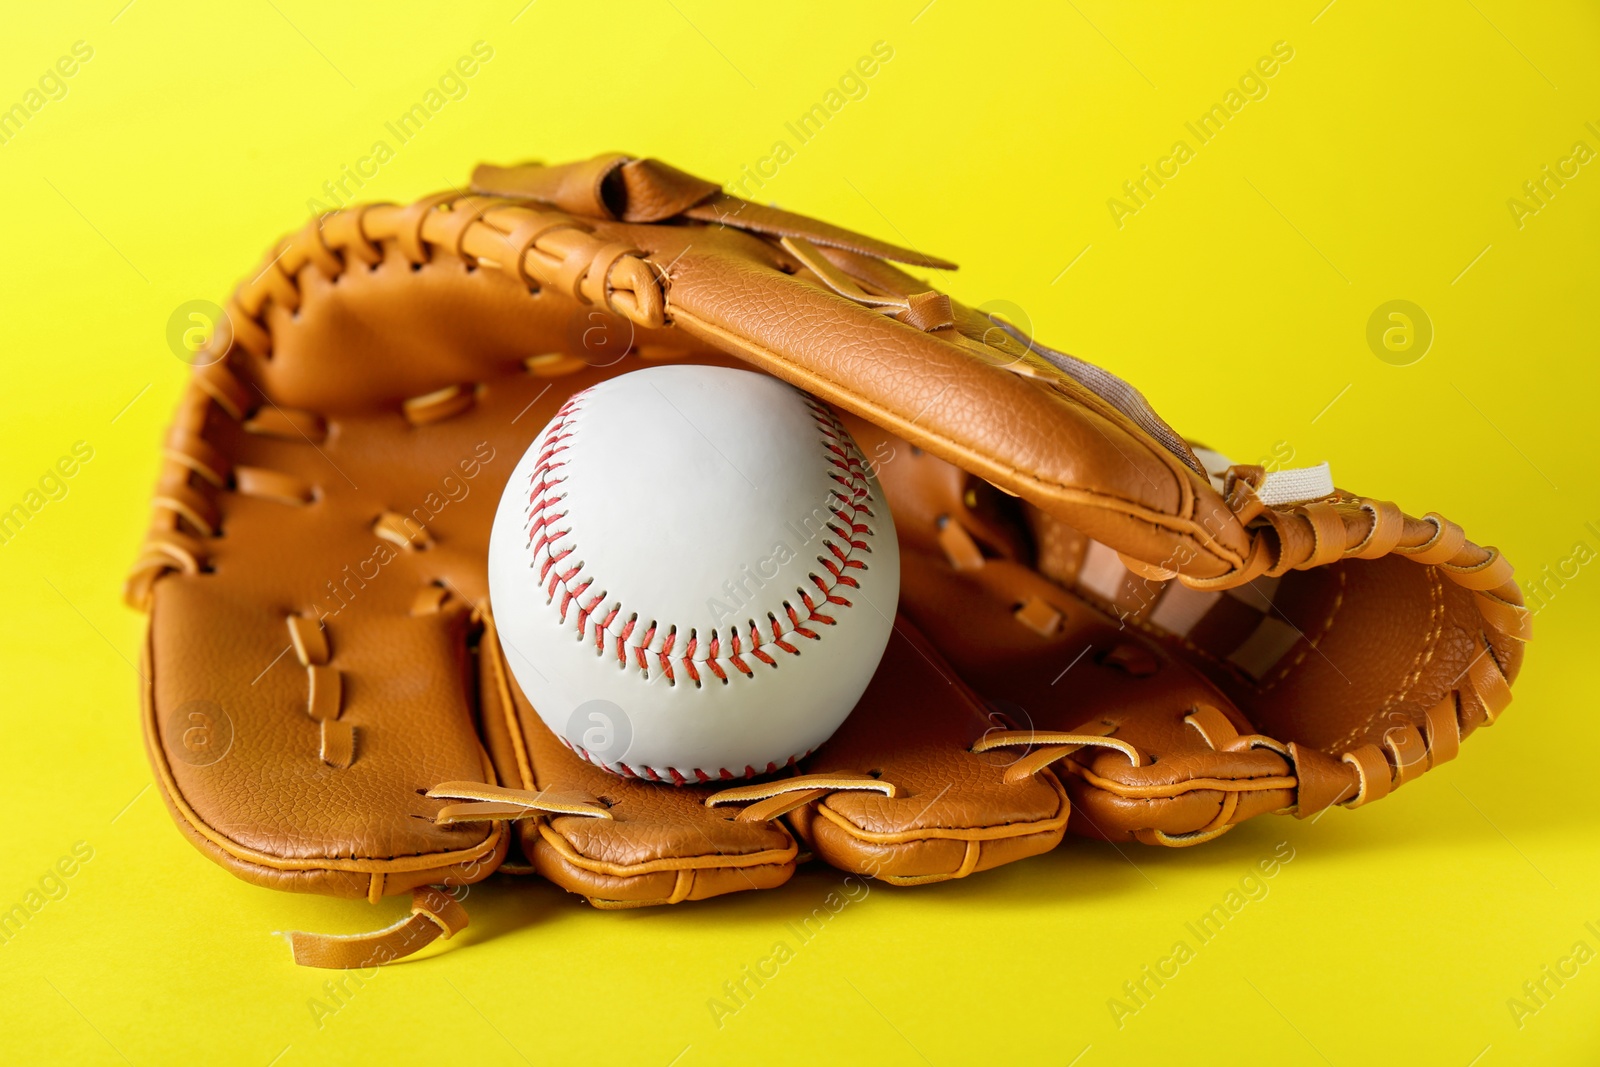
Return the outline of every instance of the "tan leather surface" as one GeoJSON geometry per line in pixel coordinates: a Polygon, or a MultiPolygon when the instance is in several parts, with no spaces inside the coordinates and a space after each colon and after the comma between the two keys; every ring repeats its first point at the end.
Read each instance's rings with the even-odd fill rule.
{"type": "MultiPolygon", "coordinates": [[[[1274,612],[1301,635],[1270,673],[1256,680],[1194,642],[1165,633],[1143,610],[1108,616],[1105,602],[1075,585],[1085,537],[1039,511],[1017,505],[960,471],[855,419],[848,426],[867,453],[892,456],[878,471],[902,537],[903,610],[924,629],[961,675],[1025,729],[1074,730],[1096,722],[1158,758],[1151,766],[1135,767],[1115,752],[1081,752],[1058,766],[1074,803],[1072,830],[1094,836],[1172,844],[1194,843],[1258,813],[1292,809],[1303,816],[1357,796],[1361,776],[1341,755],[1401,738],[1407,728],[1426,736],[1428,710],[1458,700],[1459,737],[1488,720],[1481,698],[1464,680],[1469,661],[1486,662],[1482,641],[1491,636],[1514,674],[1521,648],[1488,626],[1469,593],[1427,568],[1393,555],[1371,560],[1348,560],[1283,577],[1274,612]],[[1213,740],[1186,720],[1200,706],[1216,709],[1229,723],[1233,737],[1213,740]],[[1043,635],[1021,622],[1019,609],[1030,602],[1046,605],[1053,631],[1043,635]],[[1054,582],[1027,564],[1053,551],[1054,582]],[[952,523],[974,549],[970,555],[950,551],[952,523]],[[1299,776],[1315,779],[1315,788],[1302,797],[1299,776]],[[1271,745],[1247,741],[1262,735],[1271,745]]],[[[1425,743],[1400,760],[1376,763],[1406,781],[1433,759],[1425,743]]]]}
{"type": "MultiPolygon", "coordinates": [[[[893,798],[865,792],[835,792],[805,810],[795,821],[822,859],[836,866],[889,879],[955,877],[972,872],[971,851],[980,869],[996,863],[995,851],[1012,859],[1048,850],[1060,840],[1069,808],[1060,786],[1049,771],[1011,785],[1002,780],[1009,756],[1002,753],[972,753],[969,748],[995,727],[984,705],[911,622],[899,620],[884,658],[861,704],[834,736],[801,765],[807,773],[862,772],[895,784],[899,792],[893,798]]],[[[903,572],[903,600],[920,577],[903,572]]]]}
{"type": "Polygon", "coordinates": [[[662,787],[658,784],[613,775],[573,754],[540,721],[506,672],[535,787],[592,794],[613,816],[606,821],[569,817],[540,818],[519,824],[523,849],[545,875],[570,890],[602,901],[663,901],[671,896],[679,871],[690,871],[699,890],[692,898],[738,889],[779,885],[792,874],[799,848],[782,824],[739,822],[726,810],[707,807],[704,801],[716,788],[707,786],[662,787]]]}
{"type": "MultiPolygon", "coordinates": [[[[1202,578],[1222,575],[1245,558],[1246,540],[1213,489],[1148,438],[1131,432],[1122,419],[1074,383],[1057,381],[1053,387],[975,359],[969,349],[941,336],[921,333],[788,274],[696,249],[684,255],[673,268],[673,293],[679,326],[739,352],[753,363],[1012,492],[1026,496],[1094,536],[1128,545],[1128,551],[1153,562],[1181,558],[1202,578]],[[1216,534],[1200,531],[1197,514],[1219,515],[1216,534]]],[[[1013,342],[993,355],[1003,365],[1019,361],[1021,348],[1013,342]]]]}
{"type": "Polygon", "coordinates": [[[1198,472],[1190,449],[1120,383],[950,300],[891,264],[944,262],[777,209],[746,203],[663,163],[613,155],[562,167],[479,168],[472,193],[353,208],[314,221],[273,248],[228,302],[229,326],[197,365],[164,446],[150,529],[127,585],[128,602],[150,613],[145,728],[153,767],[178,825],[209,856],[257,884],[367,898],[487,877],[515,843],[538,872],[606,907],[679,901],[783,883],[800,853],[795,834],[829,863],[907,883],[957,877],[1054,847],[1067,820],[1079,832],[1165,844],[1196,844],[1257,813],[1374,801],[1444,759],[1509,701],[1529,623],[1507,562],[1446,521],[1345,492],[1296,506],[1267,507],[1256,494],[1261,468],[1232,467],[1220,492],[1198,472]],[[812,391],[844,412],[891,499],[904,549],[903,620],[868,696],[838,735],[795,773],[875,774],[895,795],[796,781],[794,797],[708,807],[714,786],[674,788],[613,778],[575,758],[546,731],[498,664],[484,574],[486,538],[501,487],[526,445],[572,391],[658,359],[746,362],[812,391]],[[449,802],[423,795],[442,782],[478,782],[592,798],[613,816],[535,813],[507,822],[436,819],[449,802]],[[193,710],[228,727],[226,754],[183,740],[193,710]],[[1089,737],[1028,747],[1028,730],[1089,737]]]}

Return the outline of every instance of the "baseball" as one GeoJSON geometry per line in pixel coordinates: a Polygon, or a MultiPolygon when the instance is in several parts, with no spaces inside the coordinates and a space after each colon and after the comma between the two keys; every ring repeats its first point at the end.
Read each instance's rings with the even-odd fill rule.
{"type": "Polygon", "coordinates": [[[511,475],[494,519],[489,551],[489,590],[502,646],[512,672],[543,721],[578,755],[616,774],[677,783],[739,778],[773,772],[816,749],[843,722],[865,690],[887,645],[898,600],[900,554],[889,509],[855,442],[825,404],[776,379],[748,371],[699,366],[663,366],[623,374],[574,395],[541,432],[511,475]]]}

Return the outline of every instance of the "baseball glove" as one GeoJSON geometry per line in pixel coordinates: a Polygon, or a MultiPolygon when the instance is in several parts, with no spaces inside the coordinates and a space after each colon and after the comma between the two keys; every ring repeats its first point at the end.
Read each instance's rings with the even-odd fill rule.
{"type": "Polygon", "coordinates": [[[540,874],[600,907],[625,908],[779,886],[807,856],[901,885],[950,879],[1050,850],[1067,832],[1165,845],[1202,843],[1255,814],[1365,805],[1444,760],[1507,705],[1530,625],[1507,561],[1447,520],[1335,489],[1325,467],[1272,473],[1190,447],[1122,380],[959,304],[891,264],[948,269],[952,264],[722,193],[716,185],[654,161],[611,155],[566,166],[479,167],[470,191],[328,213],[279,244],[239,288],[195,369],[165,443],[151,529],[125,589],[129,603],[149,613],[142,706],[150,761],[178,827],[211,859],[260,886],[378,900],[410,892],[411,914],[387,929],[356,936],[290,935],[300,963],[363,968],[405,955],[466,925],[460,889],[498,870],[540,874]],[[569,396],[603,379],[662,359],[751,366],[807,390],[841,414],[890,503],[902,546],[902,605],[889,648],[866,695],[834,738],[795,766],[751,768],[749,782],[648,767],[627,778],[593,765],[546,730],[505,666],[487,597],[485,555],[493,511],[516,460],[569,396]]]}

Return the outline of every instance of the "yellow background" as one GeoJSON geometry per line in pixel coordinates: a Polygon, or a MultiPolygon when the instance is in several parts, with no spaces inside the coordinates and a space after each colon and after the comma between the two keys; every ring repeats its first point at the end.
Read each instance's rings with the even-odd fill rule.
{"type": "Polygon", "coordinates": [[[1269,816],[1195,850],[1123,849],[1072,839],[1051,855],[950,884],[872,890],[801,946],[786,926],[820,904],[840,875],[808,869],[779,891],[635,913],[598,913],[549,885],[496,881],[471,892],[471,930],[413,963],[384,970],[318,1024],[308,1004],[333,974],[295,968],[274,929],[370,930],[380,908],[247,887],[199,855],[175,830],[152,788],[138,732],[135,669],[143,619],[121,606],[117,588],[143,533],[161,434],[187,371],[164,341],[169,315],[186,300],[221,299],[278,235],[303,223],[309,200],[382,137],[397,150],[360,195],[402,201],[464,180],[475,160],[570,159],[618,148],[726,181],[786,139],[795,154],[756,197],[960,261],[966,269],[937,279],[968,303],[1010,300],[1044,339],[1131,378],[1175,426],[1241,459],[1331,460],[1340,485],[1452,517],[1532,575],[1600,542],[1594,455],[1600,163],[1591,162],[1520,228],[1506,202],[1581,140],[1600,151],[1600,19],[1592,5],[1298,0],[1209,12],[1200,4],[826,3],[768,11],[705,0],[334,5],[306,0],[11,5],[0,41],[0,106],[19,99],[79,39],[95,54],[0,152],[4,213],[0,505],[7,508],[80,439],[95,456],[0,554],[4,831],[0,909],[20,900],[80,840],[94,855],[0,952],[0,1058],[9,1063],[624,1062],[649,1065],[818,1061],[974,1063],[994,1050],[1044,1063],[1600,1063],[1600,962],[1590,962],[1519,1026],[1506,1002],[1581,941],[1600,951],[1594,756],[1600,742],[1592,686],[1600,565],[1583,568],[1547,601],[1514,706],[1453,762],[1374,807],[1305,823],[1269,816]],[[1392,298],[1419,304],[1436,329],[1431,351],[1407,367],[1380,361],[1365,342],[1368,315],[1392,298]],[[384,130],[480,39],[495,55],[409,144],[384,130]],[[1280,40],[1295,54],[1209,145],[1184,130],[1280,40]],[[784,130],[880,40],[894,55],[807,145],[784,130]],[[1184,930],[1285,840],[1295,855],[1208,945],[1184,930]],[[1106,203],[1182,137],[1196,155],[1119,230],[1106,203]],[[706,1003],[784,938],[796,957],[719,1028],[706,1003]],[[1196,955],[1120,1028],[1107,1004],[1182,938],[1196,955]]]}

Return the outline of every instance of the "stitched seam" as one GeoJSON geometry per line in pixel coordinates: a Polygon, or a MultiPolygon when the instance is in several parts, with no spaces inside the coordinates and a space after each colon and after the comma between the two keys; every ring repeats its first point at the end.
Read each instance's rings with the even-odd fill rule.
{"type": "Polygon", "coordinates": [[[707,852],[693,857],[663,857],[634,864],[619,864],[588,856],[578,851],[573,842],[544,821],[538,824],[539,836],[538,842],[547,846],[563,861],[580,870],[623,878],[630,878],[659,873],[673,873],[688,870],[742,870],[765,866],[781,866],[791,863],[799,851],[793,837],[780,823],[776,824],[789,838],[789,847],[774,849],[770,848],[748,853],[707,852]]]}
{"type": "Polygon", "coordinates": [[[1405,700],[1422,676],[1437,650],[1438,642],[1445,626],[1446,614],[1442,582],[1435,567],[1428,567],[1425,576],[1428,585],[1432,626],[1423,644],[1423,648],[1413,660],[1413,668],[1399,687],[1394,697],[1384,704],[1385,710],[1398,704],[1405,700]]]}
{"type": "Polygon", "coordinates": [[[775,610],[766,611],[767,633],[750,617],[745,635],[736,626],[712,628],[709,641],[692,628],[684,636],[677,625],[630,612],[579,560],[564,567],[577,551],[577,543],[568,540],[572,527],[560,525],[570,516],[559,488],[566,480],[564,455],[571,447],[586,390],[569,398],[540,438],[538,463],[530,476],[528,545],[549,605],[556,605],[562,624],[573,624],[579,637],[593,642],[597,655],[613,654],[622,669],[632,665],[648,680],[655,668],[675,687],[680,671],[697,687],[703,686],[702,669],[727,685],[732,678],[729,668],[746,678],[754,678],[756,669],[746,657],[775,670],[780,665],[776,653],[798,656],[801,650],[791,638],[822,640],[814,625],[832,626],[838,621],[825,608],[854,606],[842,590],[860,588],[851,572],[869,569],[859,555],[871,552],[863,538],[875,535],[861,519],[874,517],[864,463],[840,422],[827,407],[809,396],[803,397],[819,430],[824,460],[832,468],[828,507],[833,517],[825,526],[835,536],[822,538],[825,551],[816,558],[829,578],[811,572],[813,591],[797,585],[798,608],[789,597],[780,602],[783,617],[775,610]]]}
{"type": "Polygon", "coordinates": [[[1394,692],[1366,721],[1354,724],[1344,738],[1341,746],[1347,749],[1355,744],[1358,736],[1371,728],[1372,724],[1403,703],[1422,676],[1437,650],[1446,620],[1442,581],[1438,576],[1436,566],[1425,567],[1430,601],[1431,629],[1424,639],[1422,647],[1414,657],[1406,675],[1394,692]]]}
{"type": "Polygon", "coordinates": [[[1336,572],[1339,588],[1329,609],[1314,637],[1310,634],[1301,632],[1301,650],[1289,661],[1274,669],[1275,676],[1261,681],[1257,687],[1258,693],[1265,694],[1288,677],[1290,673],[1300,665],[1313,649],[1319,648],[1321,640],[1329,633],[1342,606],[1347,582],[1346,571],[1341,568],[1336,572]]]}
{"type": "MultiPolygon", "coordinates": [[[[929,437],[964,457],[967,462],[955,464],[966,469],[990,467],[1070,497],[1078,497],[1098,507],[1106,508],[1105,500],[1125,505],[1127,515],[1150,523],[1157,528],[1194,536],[1208,547],[1217,539],[1206,530],[1196,530],[1192,517],[1155,510],[1129,497],[1049,479],[1015,465],[1002,463],[990,455],[972,450],[950,437],[928,433],[929,437]]],[[[679,306],[673,309],[674,322],[692,321],[697,329],[705,330],[733,343],[738,350],[760,357],[754,362],[767,369],[790,367],[790,361],[780,354],[741,335],[699,317],[679,306]]],[[[852,397],[857,404],[871,409],[863,417],[904,437],[904,427],[911,424],[896,412],[873,403],[855,388],[812,367],[799,368],[839,393],[852,397]]],[[[1169,457],[1180,470],[1189,469],[1146,434],[1147,441],[1140,444],[1158,458],[1169,457]]],[[[1227,556],[1213,555],[1237,571],[1248,560],[1248,553],[1235,560],[1230,552],[1227,556]]]]}

